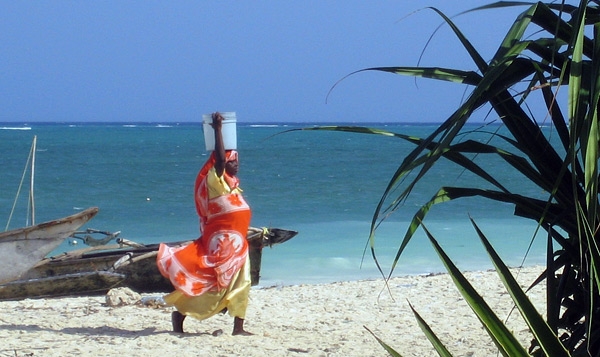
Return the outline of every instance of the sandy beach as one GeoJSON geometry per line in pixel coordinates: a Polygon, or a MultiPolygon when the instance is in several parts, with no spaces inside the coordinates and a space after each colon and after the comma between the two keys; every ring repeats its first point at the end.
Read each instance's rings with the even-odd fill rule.
{"type": "MultiPolygon", "coordinates": [[[[440,337],[455,356],[495,356],[493,344],[447,275],[398,277],[391,280],[389,294],[381,280],[345,282],[321,285],[282,286],[253,289],[245,326],[254,336],[231,336],[232,318],[227,315],[219,315],[204,321],[189,319],[184,323],[185,335],[171,333],[170,307],[155,307],[136,304],[115,307],[107,305],[105,296],[22,300],[0,302],[0,356],[68,356],[72,355],[109,356],[382,356],[388,355],[368,331],[365,326],[404,356],[432,356],[436,354],[417,325],[408,304],[408,300],[440,337]],[[222,334],[214,333],[221,328],[222,334]]],[[[512,306],[510,299],[494,272],[470,272],[465,275],[502,319],[506,319],[512,306]]],[[[508,325],[518,335],[524,346],[529,346],[530,337],[520,315],[516,312],[509,317],[508,325]]],[[[518,281],[527,286],[542,270],[539,266],[519,270],[518,281]]],[[[528,294],[540,312],[545,300],[545,290],[538,286],[528,294]]],[[[144,301],[159,294],[143,294],[144,301]]]]}

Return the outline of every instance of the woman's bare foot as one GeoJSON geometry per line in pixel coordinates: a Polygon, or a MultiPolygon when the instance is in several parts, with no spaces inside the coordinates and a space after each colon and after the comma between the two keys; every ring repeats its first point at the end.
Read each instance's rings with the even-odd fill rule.
{"type": "Polygon", "coordinates": [[[234,326],[233,330],[232,335],[249,336],[251,336],[255,334],[245,331],[243,327],[244,323],[244,319],[243,319],[236,317],[234,319],[234,326]]]}
{"type": "Polygon", "coordinates": [[[246,336],[250,336],[254,335],[254,334],[244,330],[240,330],[242,331],[233,331],[232,335],[246,336]]]}
{"type": "Polygon", "coordinates": [[[171,315],[171,319],[172,323],[173,331],[177,333],[184,333],[183,328],[183,323],[186,317],[186,315],[184,315],[178,312],[179,311],[173,311],[171,315]]]}

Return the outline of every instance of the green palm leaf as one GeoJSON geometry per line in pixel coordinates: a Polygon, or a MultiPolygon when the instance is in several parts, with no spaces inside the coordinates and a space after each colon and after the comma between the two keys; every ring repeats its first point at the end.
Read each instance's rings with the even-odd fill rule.
{"type": "Polygon", "coordinates": [[[442,342],[433,331],[426,322],[418,313],[410,303],[408,303],[421,329],[432,344],[434,348],[440,356],[448,357],[452,357],[450,353],[447,349],[442,342]]]}
{"type": "Polygon", "coordinates": [[[446,268],[454,283],[465,300],[481,322],[487,333],[491,336],[493,341],[503,355],[512,357],[521,356],[528,356],[527,352],[489,306],[485,300],[481,297],[451,260],[428,230],[423,226],[424,230],[446,268]]]}
{"type": "Polygon", "coordinates": [[[543,351],[549,356],[569,356],[569,354],[558,338],[540,315],[514,278],[505,264],[495,251],[483,233],[473,220],[471,219],[472,224],[476,230],[498,273],[500,278],[530,329],[543,351]]]}
{"type": "Polygon", "coordinates": [[[364,327],[379,343],[392,357],[401,357],[401,355],[391,347],[374,334],[372,331],[365,326],[364,327]]]}

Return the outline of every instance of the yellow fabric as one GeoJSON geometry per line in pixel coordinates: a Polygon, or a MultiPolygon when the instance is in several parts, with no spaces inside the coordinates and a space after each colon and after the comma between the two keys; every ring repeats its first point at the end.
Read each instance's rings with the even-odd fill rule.
{"type": "Polygon", "coordinates": [[[239,271],[235,274],[229,287],[217,292],[208,292],[198,296],[190,297],[177,290],[165,296],[164,300],[168,305],[173,306],[181,313],[202,320],[206,319],[220,312],[226,308],[231,316],[245,319],[246,311],[248,304],[248,299],[251,287],[250,268],[250,262],[248,256],[246,262],[239,271]]]}
{"type": "Polygon", "coordinates": [[[237,193],[244,192],[240,188],[236,188],[232,191],[229,186],[226,182],[223,176],[219,177],[216,172],[216,168],[212,167],[207,175],[207,182],[209,199],[212,199],[216,197],[231,193],[237,193]]]}

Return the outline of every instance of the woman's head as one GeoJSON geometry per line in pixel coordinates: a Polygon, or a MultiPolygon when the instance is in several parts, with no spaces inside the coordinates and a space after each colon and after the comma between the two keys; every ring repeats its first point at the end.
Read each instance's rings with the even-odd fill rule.
{"type": "Polygon", "coordinates": [[[226,153],[226,158],[225,169],[226,173],[230,176],[234,176],[238,173],[239,167],[238,155],[237,151],[233,150],[227,150],[226,153]]]}

